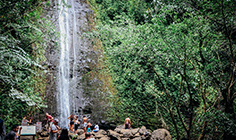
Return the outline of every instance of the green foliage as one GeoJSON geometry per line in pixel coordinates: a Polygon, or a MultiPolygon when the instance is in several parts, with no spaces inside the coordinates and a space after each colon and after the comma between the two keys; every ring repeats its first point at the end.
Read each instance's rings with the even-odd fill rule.
{"type": "Polygon", "coordinates": [[[43,107],[47,107],[43,100],[46,84],[45,82],[47,71],[40,63],[46,60],[44,55],[49,42],[51,38],[55,33],[54,27],[52,25],[47,19],[41,18],[43,12],[42,7],[42,2],[38,0],[29,1],[21,0],[13,0],[6,2],[0,1],[0,8],[0,45],[0,86],[1,88],[0,93],[1,107],[0,112],[0,116],[6,123],[7,128],[9,129],[11,124],[16,123],[20,123],[24,115],[32,116],[33,113],[37,112],[37,110],[43,107]]]}
{"type": "Polygon", "coordinates": [[[235,79],[235,32],[235,1],[177,1],[170,0],[166,1],[117,1],[103,0],[95,1],[89,0],[95,10],[96,16],[101,22],[97,22],[98,25],[93,33],[93,37],[100,40],[102,44],[107,65],[114,84],[117,90],[117,94],[111,96],[111,108],[108,112],[109,118],[120,124],[129,115],[133,121],[132,126],[139,126],[144,125],[153,130],[159,127],[164,127],[170,130],[172,136],[177,139],[184,137],[191,139],[217,138],[222,139],[231,139],[235,137],[235,83],[233,79],[235,79]],[[137,17],[141,17],[140,21],[137,17]]]}

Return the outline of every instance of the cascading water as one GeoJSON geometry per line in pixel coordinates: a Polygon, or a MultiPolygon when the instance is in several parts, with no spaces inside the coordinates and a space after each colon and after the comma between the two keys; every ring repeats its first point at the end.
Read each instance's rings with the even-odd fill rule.
{"type": "MultiPolygon", "coordinates": [[[[70,69],[69,54],[70,48],[70,44],[69,39],[70,41],[69,28],[69,19],[68,8],[64,7],[63,8],[62,1],[60,0],[59,1],[60,8],[59,13],[59,20],[60,38],[60,55],[59,74],[59,84],[58,82],[59,91],[58,100],[60,104],[57,104],[60,106],[58,107],[60,114],[60,123],[62,126],[66,126],[67,122],[67,120],[65,120],[70,114],[69,93],[69,84],[70,78],[69,80],[70,69]]],[[[67,2],[66,0],[64,1],[67,2]]]]}
{"type": "Polygon", "coordinates": [[[67,118],[71,113],[75,113],[77,115],[82,115],[82,110],[85,106],[89,104],[90,101],[91,100],[83,96],[84,92],[84,85],[82,82],[82,78],[85,72],[85,69],[89,67],[88,64],[91,59],[88,54],[93,51],[88,47],[91,46],[87,43],[86,39],[82,40],[81,37],[82,32],[87,30],[88,25],[87,20],[88,6],[78,0],[58,0],[59,9],[58,12],[58,25],[60,33],[60,54],[58,74],[58,86],[57,105],[60,121],[60,126],[67,126],[68,122],[67,118]]]}
{"type": "Polygon", "coordinates": [[[103,97],[102,97],[106,92],[100,90],[102,83],[93,72],[97,70],[96,67],[99,55],[101,54],[97,51],[94,51],[90,41],[86,38],[81,35],[90,30],[89,21],[89,16],[92,12],[89,7],[85,2],[85,0],[50,0],[51,4],[51,8],[45,7],[45,10],[48,11],[48,16],[55,25],[57,29],[60,33],[60,37],[57,39],[52,39],[51,43],[51,47],[56,46],[55,42],[58,42],[58,49],[51,49],[47,50],[48,56],[48,63],[51,69],[52,75],[48,79],[49,84],[47,90],[47,95],[51,95],[47,97],[48,107],[45,111],[52,115],[54,118],[58,118],[60,122],[59,123],[61,127],[67,127],[69,122],[67,118],[71,113],[75,113],[75,114],[80,116],[80,121],[83,115],[92,116],[88,119],[92,119],[97,122],[101,117],[105,109],[101,105],[107,105],[105,101],[102,101],[103,97]]]}

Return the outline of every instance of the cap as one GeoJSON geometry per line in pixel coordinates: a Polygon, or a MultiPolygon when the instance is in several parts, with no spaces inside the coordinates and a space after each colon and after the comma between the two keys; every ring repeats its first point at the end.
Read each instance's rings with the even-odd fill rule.
{"type": "Polygon", "coordinates": [[[53,121],[58,123],[60,121],[57,119],[53,119],[55,120],[53,121]]]}

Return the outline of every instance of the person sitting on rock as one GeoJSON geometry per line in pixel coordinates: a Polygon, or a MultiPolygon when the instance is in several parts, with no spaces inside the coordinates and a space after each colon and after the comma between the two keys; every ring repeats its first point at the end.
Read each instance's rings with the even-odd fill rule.
{"type": "Polygon", "coordinates": [[[129,117],[128,116],[125,120],[124,126],[125,124],[125,129],[129,129],[131,126],[131,121],[129,117]]]}
{"type": "Polygon", "coordinates": [[[97,123],[96,122],[94,128],[93,132],[98,132],[99,131],[99,127],[97,123]]]}

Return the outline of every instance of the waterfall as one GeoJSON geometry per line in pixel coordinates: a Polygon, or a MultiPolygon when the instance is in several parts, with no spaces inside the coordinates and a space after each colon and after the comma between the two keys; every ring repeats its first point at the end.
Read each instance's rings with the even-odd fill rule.
{"type": "Polygon", "coordinates": [[[69,122],[67,118],[71,113],[75,113],[76,115],[80,115],[81,119],[83,114],[83,110],[85,106],[89,105],[90,99],[82,95],[86,92],[90,92],[83,89],[89,89],[85,86],[87,81],[83,84],[83,76],[87,71],[89,67],[88,63],[90,63],[91,57],[91,53],[93,53],[91,46],[86,39],[81,38],[83,32],[88,30],[88,26],[87,17],[89,11],[88,7],[85,3],[78,0],[58,0],[58,27],[60,34],[60,45],[59,49],[60,51],[58,72],[57,95],[57,108],[58,116],[60,120],[60,125],[67,127],[69,122]]]}
{"type": "MultiPolygon", "coordinates": [[[[89,21],[89,16],[93,11],[89,9],[89,6],[82,0],[50,0],[51,4],[51,8],[47,9],[49,17],[55,25],[57,30],[60,34],[60,37],[55,39],[57,42],[57,49],[54,51],[48,51],[48,60],[54,68],[52,69],[53,73],[54,79],[50,79],[51,86],[47,89],[47,94],[52,95],[48,99],[48,103],[49,107],[46,112],[52,113],[52,116],[59,119],[59,125],[62,127],[68,127],[69,120],[66,118],[72,113],[79,115],[80,121],[84,114],[89,118],[89,116],[94,115],[93,119],[99,118],[104,111],[104,110],[99,107],[101,103],[98,99],[94,99],[98,96],[99,90],[99,86],[102,82],[91,72],[96,66],[99,54],[95,51],[94,51],[90,41],[82,35],[84,33],[90,30],[89,21]],[[56,80],[55,82],[52,80],[56,80]]],[[[51,46],[56,46],[53,41],[51,46]]]]}
{"type": "MultiPolygon", "coordinates": [[[[70,64],[69,55],[70,47],[69,20],[69,16],[70,16],[68,12],[70,11],[68,9],[65,5],[63,8],[62,0],[59,0],[59,6],[60,4],[59,11],[59,19],[60,39],[60,47],[59,74],[59,81],[58,85],[59,91],[58,100],[59,102],[58,107],[60,114],[60,125],[63,126],[67,126],[67,122],[66,118],[70,115],[70,107],[69,98],[70,72],[70,64]]],[[[67,0],[64,1],[67,2],[67,0]]]]}

